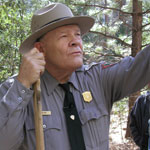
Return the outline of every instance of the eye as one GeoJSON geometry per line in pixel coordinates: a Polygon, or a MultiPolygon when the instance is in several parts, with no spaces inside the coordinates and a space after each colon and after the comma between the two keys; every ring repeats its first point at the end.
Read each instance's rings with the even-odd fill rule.
{"type": "Polygon", "coordinates": [[[75,34],[78,36],[81,36],[81,33],[79,32],[75,34]]]}
{"type": "Polygon", "coordinates": [[[67,34],[63,34],[59,35],[58,39],[66,38],[67,36],[67,34]]]}
{"type": "Polygon", "coordinates": [[[66,36],[68,35],[65,34],[61,35],[61,37],[68,37],[66,36]]]}

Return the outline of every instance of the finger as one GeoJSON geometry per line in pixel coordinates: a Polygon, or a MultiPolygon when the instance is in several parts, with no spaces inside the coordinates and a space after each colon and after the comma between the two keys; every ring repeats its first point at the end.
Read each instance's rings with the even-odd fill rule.
{"type": "Polygon", "coordinates": [[[43,67],[42,69],[41,67],[40,74],[41,75],[44,73],[45,69],[45,67],[43,67]]]}
{"type": "Polygon", "coordinates": [[[32,50],[31,48],[31,54],[39,53],[39,51],[35,46],[32,50]]]}
{"type": "Polygon", "coordinates": [[[43,53],[39,52],[34,54],[34,58],[44,60],[45,58],[43,53]]]}
{"type": "Polygon", "coordinates": [[[40,75],[39,76],[43,74],[45,70],[45,67],[43,66],[38,66],[38,69],[35,70],[36,74],[40,75]]]}
{"type": "Polygon", "coordinates": [[[45,66],[46,63],[45,60],[42,60],[38,59],[37,61],[37,58],[34,62],[38,65],[41,66],[39,65],[44,66],[45,66]]]}
{"type": "Polygon", "coordinates": [[[34,47],[35,48],[32,48],[29,52],[24,55],[28,55],[26,56],[30,55],[36,55],[34,54],[39,53],[39,50],[38,49],[34,47]]]}

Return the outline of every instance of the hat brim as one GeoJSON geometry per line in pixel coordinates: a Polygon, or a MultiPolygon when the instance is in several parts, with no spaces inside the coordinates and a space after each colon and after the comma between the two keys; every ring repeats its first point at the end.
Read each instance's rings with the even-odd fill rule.
{"type": "Polygon", "coordinates": [[[91,17],[85,16],[82,16],[78,17],[74,17],[68,18],[54,22],[47,25],[37,31],[31,35],[26,39],[24,40],[19,49],[19,51],[23,54],[31,50],[34,46],[34,44],[38,38],[50,31],[57,28],[57,27],[61,27],[61,26],[74,24],[78,25],[81,31],[81,35],[83,35],[88,32],[93,25],[94,23],[94,19],[91,17]]]}

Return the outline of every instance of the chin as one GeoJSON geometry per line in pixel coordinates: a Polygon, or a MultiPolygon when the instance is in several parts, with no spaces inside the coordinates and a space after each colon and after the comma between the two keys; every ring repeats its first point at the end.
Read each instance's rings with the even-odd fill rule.
{"type": "Polygon", "coordinates": [[[84,64],[82,63],[78,64],[80,63],[76,64],[70,65],[67,67],[71,69],[69,70],[72,70],[72,72],[79,68],[84,64]]]}
{"type": "Polygon", "coordinates": [[[83,65],[83,62],[79,63],[78,63],[74,66],[75,70],[79,68],[83,65]]]}
{"type": "Polygon", "coordinates": [[[69,66],[67,67],[71,69],[71,70],[75,70],[79,68],[83,65],[83,60],[80,58],[75,59],[73,60],[74,59],[70,60],[67,64],[69,64],[65,66],[69,66]]]}

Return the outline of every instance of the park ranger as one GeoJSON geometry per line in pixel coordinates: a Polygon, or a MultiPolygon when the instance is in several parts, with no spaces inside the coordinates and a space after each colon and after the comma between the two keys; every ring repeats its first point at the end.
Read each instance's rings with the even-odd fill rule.
{"type": "Polygon", "coordinates": [[[138,54],[135,58],[127,57],[118,63],[108,66],[102,63],[93,63],[89,65],[83,65],[83,54],[82,35],[83,35],[90,30],[94,23],[94,19],[86,16],[74,16],[69,8],[63,4],[57,3],[44,7],[34,13],[31,24],[32,34],[20,45],[20,51],[23,55],[18,75],[11,77],[0,85],[0,150],[35,150],[35,131],[33,109],[33,95],[32,84],[40,78],[41,80],[41,95],[42,101],[43,121],[44,136],[45,150],[109,150],[109,134],[110,114],[113,103],[130,94],[144,87],[150,80],[150,46],[148,46],[138,54]]]}

